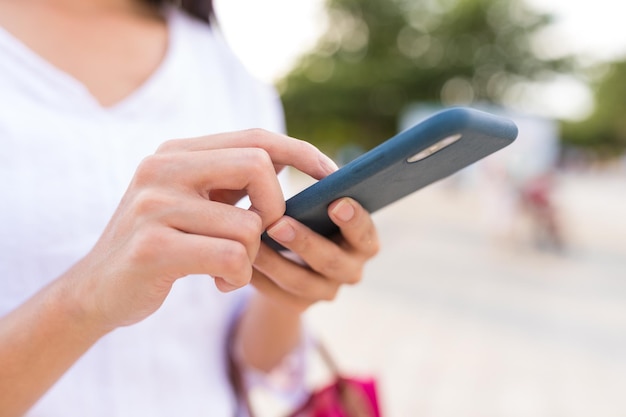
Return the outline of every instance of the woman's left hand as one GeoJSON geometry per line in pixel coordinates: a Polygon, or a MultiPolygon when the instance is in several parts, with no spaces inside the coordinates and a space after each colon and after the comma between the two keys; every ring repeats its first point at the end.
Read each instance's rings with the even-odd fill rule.
{"type": "Polygon", "coordinates": [[[262,244],[254,264],[252,283],[261,293],[275,302],[301,313],[317,301],[334,299],[340,287],[345,284],[355,284],[361,280],[364,264],[379,251],[379,243],[375,227],[369,213],[353,199],[343,198],[332,203],[328,208],[329,217],[339,228],[341,232],[337,239],[328,239],[316,233],[292,218],[285,216],[268,228],[268,234],[275,240],[301,258],[305,265],[296,261],[290,260],[267,246],[262,244]]]}

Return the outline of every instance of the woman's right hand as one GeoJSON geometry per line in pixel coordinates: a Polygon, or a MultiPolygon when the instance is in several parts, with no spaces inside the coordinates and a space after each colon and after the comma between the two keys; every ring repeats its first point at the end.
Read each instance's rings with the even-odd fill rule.
{"type": "Polygon", "coordinates": [[[83,311],[102,325],[110,329],[140,321],[159,308],[176,280],[190,274],[208,274],[214,276],[216,286],[222,291],[228,291],[247,285],[252,275],[252,265],[260,245],[260,234],[284,214],[284,200],[276,174],[284,165],[290,165],[318,179],[337,169],[334,163],[313,146],[303,141],[257,129],[244,131],[170,141],[163,144],[154,155],[147,157],[139,166],[131,183],[113,217],[93,249],[65,276],[71,280],[71,288],[83,311]],[[248,195],[252,204],[249,211],[232,205],[244,194],[248,195]]]}

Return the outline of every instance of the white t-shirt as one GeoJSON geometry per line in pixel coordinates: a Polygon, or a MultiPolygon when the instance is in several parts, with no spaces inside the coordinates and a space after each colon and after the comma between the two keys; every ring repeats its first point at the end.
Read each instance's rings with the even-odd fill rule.
{"type": "MultiPolygon", "coordinates": [[[[139,162],[165,140],[256,127],[277,131],[283,130],[282,110],[275,91],[253,79],[236,59],[215,30],[177,11],[168,14],[170,35],[168,53],[159,68],[141,88],[113,107],[103,108],[78,81],[54,67],[0,27],[0,316],[15,308],[48,282],[57,277],[88,252],[100,235],[126,189],[139,162]]],[[[106,336],[90,349],[30,411],[27,416],[50,417],[232,416],[234,404],[225,371],[225,338],[234,313],[245,297],[244,290],[222,295],[217,291],[210,276],[193,276],[178,281],[160,310],[139,324],[117,330],[106,336]]]]}

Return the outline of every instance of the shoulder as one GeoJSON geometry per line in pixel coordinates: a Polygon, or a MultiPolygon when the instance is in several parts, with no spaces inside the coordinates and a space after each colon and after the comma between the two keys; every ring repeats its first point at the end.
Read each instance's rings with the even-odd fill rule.
{"type": "Polygon", "coordinates": [[[183,48],[193,57],[194,64],[206,67],[210,67],[211,71],[206,73],[213,73],[216,69],[221,71],[232,85],[251,87],[266,94],[270,94],[274,91],[273,87],[265,84],[252,75],[229,46],[218,26],[211,26],[179,10],[175,10],[170,17],[171,31],[175,32],[176,39],[172,40],[184,45],[177,45],[183,48]]]}
{"type": "Polygon", "coordinates": [[[229,95],[228,101],[234,101],[242,114],[249,112],[257,115],[257,120],[251,127],[259,127],[276,131],[284,131],[284,127],[282,107],[279,96],[275,87],[254,77],[230,47],[218,26],[211,26],[179,10],[171,11],[170,20],[171,30],[176,32],[180,48],[185,49],[192,65],[202,74],[212,75],[217,80],[221,80],[220,91],[227,90],[229,95]]]}

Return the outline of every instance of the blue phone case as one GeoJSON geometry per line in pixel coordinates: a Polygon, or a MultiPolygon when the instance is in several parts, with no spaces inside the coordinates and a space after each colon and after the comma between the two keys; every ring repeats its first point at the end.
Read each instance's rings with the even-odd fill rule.
{"type": "MultiPolygon", "coordinates": [[[[294,218],[322,235],[331,236],[339,230],[328,216],[327,211],[329,204],[341,197],[352,197],[371,213],[407,195],[454,173],[512,143],[517,136],[518,128],[511,120],[469,108],[451,108],[437,113],[427,119],[400,133],[349,163],[337,171],[307,188],[286,201],[286,215],[294,218]],[[407,162],[412,156],[437,146],[441,141],[451,137],[459,139],[449,145],[416,162],[407,162]]],[[[263,241],[278,251],[284,248],[264,233],[262,237],[263,241]]]]}

